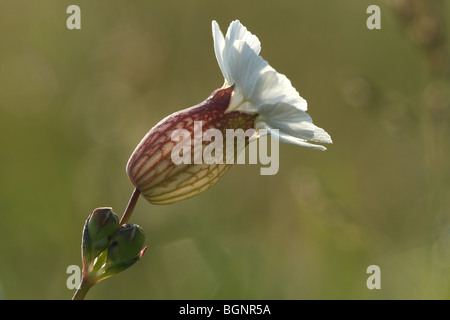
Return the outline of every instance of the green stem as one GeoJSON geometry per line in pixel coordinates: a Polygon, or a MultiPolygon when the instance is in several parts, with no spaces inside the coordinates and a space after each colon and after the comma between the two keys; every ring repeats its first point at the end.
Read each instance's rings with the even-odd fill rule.
{"type": "Polygon", "coordinates": [[[82,281],[80,285],[76,291],[72,299],[73,300],[84,300],[84,299],[86,295],[89,290],[95,283],[94,283],[85,277],[83,275],[82,281]]]}
{"type": "Polygon", "coordinates": [[[122,225],[126,223],[129,219],[134,209],[140,194],[140,191],[136,188],[135,188],[133,193],[126,208],[122,217],[119,224],[122,225]]]}

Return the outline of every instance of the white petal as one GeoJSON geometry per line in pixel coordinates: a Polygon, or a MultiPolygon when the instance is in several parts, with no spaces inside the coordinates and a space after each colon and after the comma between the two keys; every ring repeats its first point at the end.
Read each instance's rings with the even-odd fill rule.
{"type": "Polygon", "coordinates": [[[224,77],[226,81],[230,84],[230,80],[231,80],[228,75],[229,74],[228,70],[228,66],[229,65],[224,62],[224,55],[223,55],[225,48],[226,42],[225,44],[225,39],[216,21],[212,20],[212,32],[214,45],[214,49],[217,61],[224,77]]]}
{"type": "Polygon", "coordinates": [[[306,112],[299,110],[293,106],[282,103],[275,105],[265,105],[260,108],[259,112],[260,116],[256,120],[256,124],[257,128],[264,128],[269,130],[278,128],[280,141],[288,143],[311,147],[312,147],[324,150],[324,147],[311,144],[305,141],[310,141],[322,143],[332,143],[331,137],[321,128],[314,125],[311,118],[306,112]]]}
{"type": "Polygon", "coordinates": [[[229,69],[232,64],[230,61],[230,55],[234,55],[235,48],[234,47],[236,43],[241,42],[245,43],[249,46],[256,56],[260,53],[261,47],[259,39],[248,31],[246,27],[241,24],[237,19],[230,24],[225,39],[216,21],[212,21],[212,30],[215,54],[220,68],[228,85],[233,85],[235,81],[233,74],[229,69]]]}
{"type": "Polygon", "coordinates": [[[268,104],[275,104],[281,102],[290,104],[301,110],[307,111],[307,102],[302,98],[286,76],[275,71],[259,54],[261,48],[259,39],[248,31],[237,19],[231,23],[228,29],[225,39],[217,24],[214,20],[212,24],[215,51],[217,60],[227,83],[230,85],[235,85],[236,91],[236,96],[231,102],[230,110],[235,110],[244,99],[249,102],[257,109],[259,105],[268,104]]]}
{"type": "MultiPolygon", "coordinates": [[[[307,111],[307,104],[306,100],[302,98],[286,76],[275,71],[272,67],[268,66],[260,75],[257,83],[256,83],[250,99],[258,105],[284,103],[291,105],[302,111],[307,111]]],[[[262,59],[259,55],[258,58],[262,59]]]]}
{"type": "Polygon", "coordinates": [[[258,112],[260,115],[260,121],[264,122],[272,128],[276,128],[285,133],[294,137],[306,140],[323,143],[332,143],[331,137],[321,128],[314,125],[310,116],[305,112],[285,103],[279,103],[275,105],[264,105],[259,108],[258,112]]]}
{"type": "Polygon", "coordinates": [[[258,37],[249,32],[246,27],[241,24],[238,20],[234,20],[236,21],[231,22],[226,35],[226,42],[230,45],[230,49],[236,41],[241,41],[247,43],[250,47],[255,53],[257,55],[259,55],[261,49],[261,45],[258,37]]]}
{"type": "Polygon", "coordinates": [[[287,134],[281,131],[278,130],[280,129],[274,130],[272,130],[277,128],[272,128],[272,127],[265,123],[260,121],[257,125],[257,129],[261,129],[263,128],[267,130],[267,132],[274,136],[278,138],[280,142],[306,147],[321,150],[323,151],[327,149],[324,146],[312,144],[307,142],[303,139],[297,138],[287,134]]]}
{"type": "Polygon", "coordinates": [[[233,46],[228,53],[227,62],[229,73],[234,82],[235,88],[230,104],[229,111],[235,110],[246,111],[240,104],[245,101],[252,105],[251,112],[257,112],[257,100],[252,98],[254,95],[255,87],[265,69],[269,67],[268,63],[255,53],[254,51],[246,42],[238,41],[233,46]]]}

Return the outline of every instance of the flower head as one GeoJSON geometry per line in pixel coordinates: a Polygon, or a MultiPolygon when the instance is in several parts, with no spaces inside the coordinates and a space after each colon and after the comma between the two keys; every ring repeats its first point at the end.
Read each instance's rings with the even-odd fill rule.
{"type": "Polygon", "coordinates": [[[278,136],[282,142],[324,150],[325,147],[306,142],[332,143],[331,138],[324,130],[314,125],[310,116],[306,112],[308,103],[302,98],[286,76],[277,72],[259,55],[261,48],[260,40],[248,31],[239,21],[235,20],[230,25],[224,38],[216,21],[212,21],[212,30],[216,57],[225,79],[225,86],[233,86],[233,93],[228,110],[259,114],[254,123],[257,129],[264,128],[272,134],[278,134],[272,129],[279,129],[278,136]]]}
{"type": "MultiPolygon", "coordinates": [[[[149,131],[136,148],[131,156],[127,165],[127,172],[132,182],[145,198],[152,203],[163,204],[171,203],[191,197],[200,193],[214,185],[218,180],[230,167],[229,163],[199,163],[195,160],[208,144],[202,141],[199,148],[195,148],[196,137],[195,123],[201,122],[202,134],[211,129],[223,134],[227,129],[256,130],[255,136],[262,135],[268,132],[283,142],[324,150],[325,147],[307,142],[331,143],[331,138],[324,130],[314,125],[310,116],[306,113],[307,104],[284,75],[277,72],[264,60],[259,55],[261,48],[258,38],[250,33],[238,20],[231,22],[225,38],[216,22],[212,22],[215,55],[225,79],[224,87],[215,91],[203,102],[190,108],[179,111],[165,118],[149,131]],[[172,140],[173,133],[182,128],[187,134],[180,143],[193,142],[194,148],[188,152],[193,161],[181,164],[175,164],[171,157],[177,143],[172,140]]],[[[232,156],[236,157],[242,149],[236,148],[232,151],[232,156]]],[[[226,159],[230,155],[227,150],[226,159]]]]}
{"type": "Polygon", "coordinates": [[[108,248],[112,235],[119,229],[119,220],[116,214],[112,210],[112,208],[102,207],[94,210],[87,219],[85,229],[83,233],[83,260],[85,260],[85,264],[91,262],[103,251],[108,248]]]}

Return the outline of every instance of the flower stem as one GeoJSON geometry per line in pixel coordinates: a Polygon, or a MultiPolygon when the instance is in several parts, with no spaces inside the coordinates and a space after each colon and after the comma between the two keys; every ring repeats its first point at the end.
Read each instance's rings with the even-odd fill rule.
{"type": "Polygon", "coordinates": [[[126,223],[129,219],[134,209],[140,194],[140,191],[136,188],[135,188],[130,199],[128,204],[121,219],[119,224],[122,225],[126,223]]]}
{"type": "Polygon", "coordinates": [[[85,277],[83,275],[82,281],[80,285],[76,291],[72,299],[73,300],[84,300],[85,297],[90,288],[94,285],[94,283],[85,277]]]}

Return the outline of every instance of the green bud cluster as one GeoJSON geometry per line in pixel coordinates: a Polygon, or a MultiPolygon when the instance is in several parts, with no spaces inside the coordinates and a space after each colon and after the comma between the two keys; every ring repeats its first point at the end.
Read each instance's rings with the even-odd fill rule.
{"type": "Polygon", "coordinates": [[[89,279],[90,282],[95,283],[114,275],[128,268],[139,260],[148,247],[144,247],[145,236],[141,227],[134,224],[129,224],[119,225],[119,218],[111,208],[96,208],[87,219],[83,230],[82,245],[83,276],[89,279]]]}

